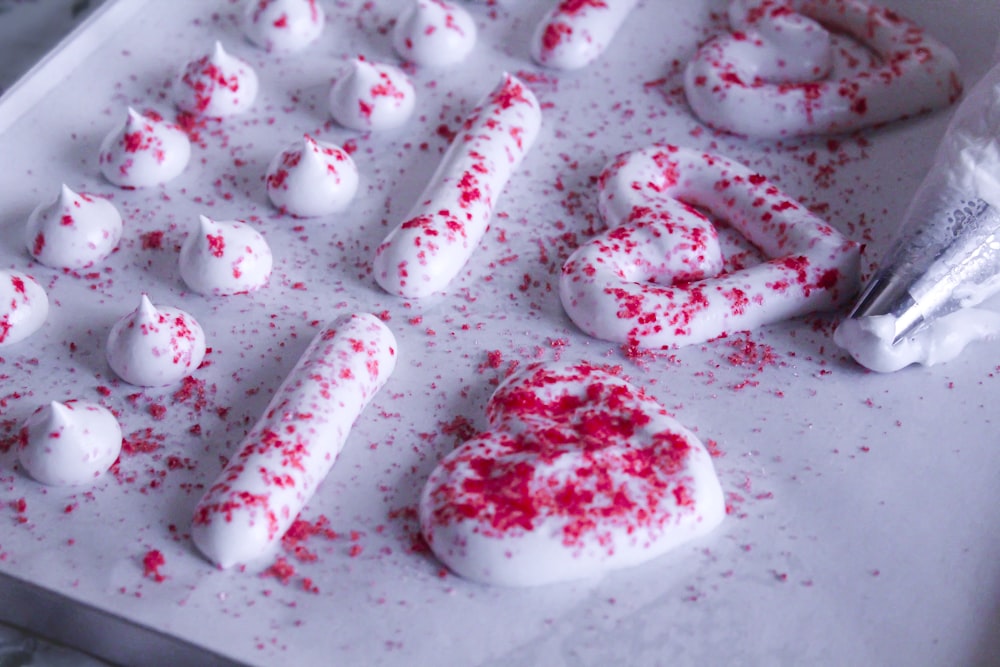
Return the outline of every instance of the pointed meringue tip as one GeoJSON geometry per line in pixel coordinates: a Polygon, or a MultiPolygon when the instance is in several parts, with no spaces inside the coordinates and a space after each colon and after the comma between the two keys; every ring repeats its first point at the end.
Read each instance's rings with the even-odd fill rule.
{"type": "Polygon", "coordinates": [[[52,400],[48,406],[52,420],[58,423],[67,423],[71,418],[71,409],[65,404],[55,400],[52,400]]]}
{"type": "Polygon", "coordinates": [[[203,215],[199,215],[199,230],[204,233],[211,231],[216,225],[214,220],[202,214],[203,215]]]}
{"type": "Polygon", "coordinates": [[[142,293],[139,306],[136,312],[142,316],[151,317],[155,317],[158,312],[146,293],[142,293]]]}
{"type": "Polygon", "coordinates": [[[64,182],[60,189],[60,198],[61,202],[66,203],[70,202],[74,200],[78,197],[77,193],[70,188],[64,182]]]}
{"type": "Polygon", "coordinates": [[[224,48],[220,40],[216,40],[214,46],[213,54],[218,58],[225,58],[228,54],[224,48]]]}

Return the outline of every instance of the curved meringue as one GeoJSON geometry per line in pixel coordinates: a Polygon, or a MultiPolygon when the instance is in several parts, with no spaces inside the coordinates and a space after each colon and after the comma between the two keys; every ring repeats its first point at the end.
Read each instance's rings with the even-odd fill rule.
{"type": "Polygon", "coordinates": [[[116,418],[108,409],[91,402],[72,400],[63,403],[54,401],[37,409],[22,425],[18,455],[20,463],[32,478],[44,484],[55,486],[77,485],[91,482],[109,469],[119,455],[122,445],[122,431],[116,418]]]}
{"type": "Polygon", "coordinates": [[[244,32],[248,39],[256,45],[269,51],[295,52],[303,49],[316,40],[323,30],[325,19],[325,13],[317,0],[253,0],[247,4],[244,19],[244,32]]]}
{"type": "Polygon", "coordinates": [[[263,236],[243,221],[215,221],[201,215],[198,229],[188,235],[180,250],[179,265],[180,273],[185,283],[193,290],[202,294],[222,296],[249,292],[258,289],[266,284],[270,276],[273,262],[271,250],[263,236]]]}
{"type": "Polygon", "coordinates": [[[400,57],[420,65],[438,67],[453,65],[465,59],[475,46],[477,30],[471,15],[463,8],[445,0],[416,0],[399,16],[393,32],[393,45],[400,57]]]}
{"type": "Polygon", "coordinates": [[[111,368],[123,380],[134,385],[151,387],[168,385],[178,381],[199,366],[206,352],[205,336],[202,329],[194,317],[182,310],[170,307],[155,308],[144,293],[138,308],[118,321],[111,329],[106,345],[106,357],[111,368]]]}
{"type": "Polygon", "coordinates": [[[47,318],[49,307],[48,298],[43,288],[31,277],[18,271],[0,270],[0,347],[14,344],[23,340],[39,329],[47,318]]]}
{"type": "Polygon", "coordinates": [[[52,268],[79,269],[88,267],[108,257],[119,243],[123,229],[122,217],[116,207],[107,199],[82,193],[76,193],[64,184],[58,197],[49,203],[40,204],[29,217],[26,228],[26,245],[29,252],[36,260],[52,268]]]}
{"type": "Polygon", "coordinates": [[[176,178],[185,168],[190,158],[191,150],[190,142],[185,132],[176,125],[166,122],[158,114],[152,113],[141,114],[129,107],[124,124],[109,133],[101,144],[99,162],[102,173],[112,183],[124,188],[137,188],[157,185],[176,178]]]}
{"type": "Polygon", "coordinates": [[[265,183],[269,198],[276,207],[298,217],[315,217],[337,212],[346,208],[357,191],[359,178],[357,169],[349,154],[338,146],[318,141],[306,134],[301,142],[296,142],[280,153],[271,162],[266,173],[265,183]]]}
{"type": "Polygon", "coordinates": [[[188,63],[179,74],[174,91],[174,102],[181,111],[213,118],[219,118],[245,112],[251,107],[256,97],[259,86],[257,74],[247,62],[227,53],[220,42],[216,42],[213,52],[188,63]]]}
{"type": "Polygon", "coordinates": [[[332,86],[329,96],[330,113],[336,121],[347,128],[363,131],[374,130],[387,130],[397,128],[406,122],[414,110],[416,98],[414,87],[404,72],[398,68],[384,64],[372,63],[359,56],[354,62],[350,71],[332,86]]]}

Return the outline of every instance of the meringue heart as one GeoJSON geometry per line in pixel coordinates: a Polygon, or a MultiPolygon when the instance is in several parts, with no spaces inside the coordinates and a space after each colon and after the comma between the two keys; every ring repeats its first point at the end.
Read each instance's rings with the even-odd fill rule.
{"type": "Polygon", "coordinates": [[[643,563],[714,529],[726,515],[723,494],[708,452],[695,436],[676,421],[657,401],[618,376],[584,362],[573,364],[532,364],[500,385],[486,406],[490,430],[471,439],[443,458],[432,473],[421,495],[419,514],[423,534],[434,553],[452,570],[464,577],[492,584],[530,586],[586,577],[643,563]]]}
{"type": "Polygon", "coordinates": [[[610,228],[578,248],[565,263],[560,281],[560,297],[568,316],[585,332],[597,338],[644,347],[670,347],[700,343],[730,332],[750,329],[817,310],[836,308],[852,297],[859,285],[860,244],[849,240],[774,185],[767,178],[728,158],[682,147],[661,144],[621,155],[609,164],[598,179],[600,211],[610,228]],[[703,207],[727,222],[766,256],[768,261],[727,273],[722,271],[722,257],[713,225],[692,206],[703,207]]]}

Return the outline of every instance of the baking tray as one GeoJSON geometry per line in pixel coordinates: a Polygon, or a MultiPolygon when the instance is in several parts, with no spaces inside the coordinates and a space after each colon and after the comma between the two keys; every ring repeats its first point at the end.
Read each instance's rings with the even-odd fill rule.
{"type": "MultiPolygon", "coordinates": [[[[0,589],[4,619],[40,630],[116,662],[166,664],[182,654],[193,660],[249,663],[470,664],[990,664],[998,656],[998,512],[991,500],[1000,477],[994,402],[999,395],[995,344],[978,344],[952,363],[884,376],[864,372],[831,343],[839,314],[815,315],[673,351],[636,355],[581,334],[562,313],[556,290],[560,265],[579,242],[600,228],[593,180],[609,157],[663,140],[726,154],[768,176],[848,235],[867,244],[866,271],[884,248],[947,123],[947,111],[853,135],[777,143],[750,141],[710,132],[688,114],[680,84],[683,64],[699,42],[723,28],[725,2],[681,0],[640,3],[603,59],[574,74],[543,70],[529,61],[528,37],[547,4],[518,0],[468,4],[481,35],[468,61],[444,70],[410,69],[419,96],[417,114],[402,130],[368,136],[344,130],[329,120],[325,98],[331,82],[353,55],[395,64],[389,32],[404,0],[324,2],[329,15],[322,39],[298,55],[274,56],[255,49],[241,38],[236,2],[115,0],[2,99],[0,266],[29,271],[47,288],[53,306],[49,321],[33,338],[0,352],[0,522],[0,589]],[[618,365],[721,453],[715,460],[731,512],[716,532],[650,563],[592,580],[523,590],[481,586],[451,575],[422,547],[413,515],[419,490],[436,461],[472,431],[486,426],[482,407],[498,381],[515,366],[557,358],[618,365]],[[291,568],[216,569],[199,556],[187,536],[192,508],[322,323],[355,309],[381,314],[399,340],[400,362],[388,384],[357,422],[342,457],[300,517],[316,529],[280,555],[291,568]],[[469,264],[444,295],[408,302],[385,294],[370,276],[373,249],[410,207],[447,145],[447,136],[505,70],[523,76],[543,103],[545,119],[538,142],[501,196],[491,229],[469,264]],[[170,115],[169,83],[181,64],[218,41],[257,68],[263,90],[250,114],[196,127],[195,158],[182,176],[161,188],[122,192],[101,179],[96,147],[130,105],[170,115]],[[117,470],[88,489],[42,488],[19,470],[12,446],[19,425],[39,404],[72,398],[98,401],[118,412],[128,444],[117,470]],[[192,382],[155,391],[117,382],[101,352],[108,329],[145,291],[157,303],[188,309],[206,329],[211,352],[192,382]],[[23,248],[23,224],[36,204],[53,198],[61,185],[112,197],[127,219],[120,251],[91,271],[66,273],[35,264],[23,248]],[[270,157],[304,132],[350,147],[362,174],[360,193],[347,213],[300,221],[273,212],[260,182],[270,157]],[[277,257],[270,286],[252,295],[209,299],[186,291],[176,271],[178,246],[199,215],[247,220],[265,235],[277,257]],[[143,562],[151,550],[162,553],[164,565],[151,569],[143,562]]],[[[1000,10],[992,0],[887,1],[955,49],[968,84],[986,72],[1000,24],[1000,10]]]]}

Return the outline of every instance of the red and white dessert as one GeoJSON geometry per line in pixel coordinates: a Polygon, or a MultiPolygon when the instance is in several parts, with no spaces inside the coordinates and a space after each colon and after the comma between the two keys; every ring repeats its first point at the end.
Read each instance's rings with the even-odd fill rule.
{"type": "Polygon", "coordinates": [[[423,297],[444,289],[466,264],[488,228],[497,198],[535,140],[541,126],[541,111],[535,96],[522,82],[506,73],[500,83],[465,120],[434,175],[407,219],[393,230],[377,249],[374,264],[376,281],[388,292],[409,298],[423,297]]]}
{"type": "Polygon", "coordinates": [[[531,44],[533,58],[540,64],[549,67],[567,70],[579,69],[587,65],[603,53],[624,21],[635,6],[638,0],[557,0],[556,5],[547,14],[537,27],[531,44]]]}
{"type": "Polygon", "coordinates": [[[858,288],[860,247],[781,191],[765,177],[728,158],[664,144],[618,156],[599,177],[599,205],[610,229],[577,249],[564,264],[559,293],[567,314],[584,332],[601,339],[650,347],[671,347],[699,343],[729,332],[746,330],[818,310],[834,308],[848,301],[858,288]],[[769,259],[765,262],[730,273],[719,273],[722,261],[712,225],[691,206],[699,206],[727,221],[769,259]]]}
{"type": "Polygon", "coordinates": [[[64,184],[56,199],[38,206],[29,217],[26,228],[26,245],[29,252],[36,260],[50,267],[64,269],[80,269],[89,267],[103,260],[111,254],[117,246],[123,231],[122,217],[116,207],[108,199],[88,194],[75,192],[64,184]]]}
{"type": "Polygon", "coordinates": [[[119,423],[110,410],[91,402],[72,400],[63,403],[54,401],[37,409],[26,421],[20,431],[18,454],[20,463],[32,478],[46,485],[63,486],[91,483],[111,467],[118,457],[122,447],[122,433],[119,423]]]}
{"type": "Polygon", "coordinates": [[[393,66],[370,62],[360,57],[354,60],[349,71],[335,82],[329,94],[329,106],[331,114],[338,123],[348,128],[361,131],[374,131],[394,129],[404,124],[409,118],[415,107],[416,95],[413,85],[403,71],[393,66]]]}
{"type": "Polygon", "coordinates": [[[457,64],[466,58],[474,48],[477,36],[477,29],[471,15],[462,7],[446,0],[413,0],[407,9],[398,17],[393,34],[393,44],[398,54],[404,59],[419,65],[434,67],[442,67],[457,64]]]}
{"type": "Polygon", "coordinates": [[[10,270],[0,270],[0,347],[12,345],[25,339],[38,330],[46,320],[49,309],[49,302],[45,291],[33,278],[22,272],[10,270]]]}
{"type": "Polygon", "coordinates": [[[247,62],[227,53],[220,42],[216,42],[213,52],[188,63],[180,72],[173,91],[174,102],[181,111],[204,117],[220,118],[245,112],[253,105],[259,86],[257,74],[247,62]]]}
{"type": "Polygon", "coordinates": [[[266,410],[195,509],[191,532],[195,544],[209,560],[223,568],[252,561],[276,546],[334,464],[356,420],[396,367],[397,344],[390,330],[377,318],[366,313],[341,317],[319,331],[270,402],[266,410]]]}
{"type": "Polygon", "coordinates": [[[269,51],[297,52],[304,49],[317,39],[323,30],[325,19],[325,13],[319,0],[248,0],[244,15],[244,32],[248,39],[256,45],[269,51]]]}
{"type": "Polygon", "coordinates": [[[178,126],[165,121],[158,114],[151,112],[142,115],[129,107],[124,124],[107,135],[100,147],[99,162],[102,173],[112,183],[124,188],[137,188],[158,185],[174,179],[185,170],[191,155],[191,146],[187,134],[178,126]]]}
{"type": "Polygon", "coordinates": [[[193,290],[202,294],[220,296],[251,292],[264,286],[270,277],[273,261],[271,249],[262,235],[243,221],[214,221],[205,216],[200,216],[198,228],[189,234],[182,246],[179,258],[179,270],[184,282],[193,290]]]}
{"type": "Polygon", "coordinates": [[[274,158],[268,167],[265,178],[266,191],[272,203],[280,210],[298,217],[315,217],[331,214],[344,210],[356,194],[359,182],[358,170],[349,154],[338,146],[316,140],[305,134],[302,140],[291,145],[274,158]]]}
{"type": "Polygon", "coordinates": [[[615,375],[584,362],[575,364],[533,364],[504,381],[486,406],[490,429],[465,442],[440,462],[424,487],[419,508],[421,530],[432,551],[460,576],[491,584],[531,586],[587,577],[643,563],[714,529],[726,515],[723,493],[706,448],[652,397],[615,375]]]}
{"type": "Polygon", "coordinates": [[[863,0],[733,0],[728,13],[733,32],[710,40],[699,49],[685,71],[685,90],[689,104],[702,121],[715,128],[742,135],[772,138],[851,131],[948,106],[960,96],[961,88],[957,59],[948,48],[898,13],[863,0]],[[878,65],[842,75],[837,73],[830,29],[848,35],[870,48],[878,57],[878,65]]]}
{"type": "Polygon", "coordinates": [[[187,312],[171,307],[156,308],[144,293],[138,308],[120,319],[112,328],[106,343],[106,356],[109,366],[122,380],[138,386],[155,387],[174,384],[193,371],[200,365],[206,353],[205,335],[199,323],[187,312]]]}

